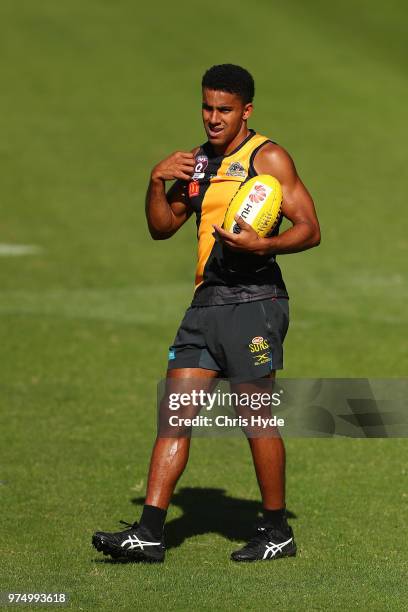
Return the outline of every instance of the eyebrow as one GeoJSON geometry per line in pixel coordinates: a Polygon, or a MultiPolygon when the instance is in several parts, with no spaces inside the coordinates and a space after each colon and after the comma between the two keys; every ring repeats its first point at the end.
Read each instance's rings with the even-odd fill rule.
{"type": "Polygon", "coordinates": [[[234,108],[231,106],[226,105],[218,106],[214,107],[203,102],[202,104],[202,108],[207,110],[211,110],[215,108],[215,109],[220,110],[231,110],[234,108]]]}

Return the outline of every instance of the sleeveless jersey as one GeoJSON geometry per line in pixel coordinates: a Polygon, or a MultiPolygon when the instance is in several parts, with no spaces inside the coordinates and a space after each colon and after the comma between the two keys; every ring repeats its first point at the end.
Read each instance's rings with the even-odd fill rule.
{"type": "MultiPolygon", "coordinates": [[[[192,306],[202,306],[219,305],[251,301],[274,297],[288,297],[279,267],[274,256],[260,256],[249,253],[236,253],[214,239],[212,224],[222,225],[228,205],[242,183],[257,175],[252,162],[260,148],[271,140],[251,130],[248,136],[230,155],[218,156],[208,142],[201,146],[195,156],[196,160],[195,170],[188,187],[190,205],[196,216],[198,244],[198,258],[196,270],[195,291],[192,306]]],[[[279,233],[280,220],[272,235],[279,233]]]]}

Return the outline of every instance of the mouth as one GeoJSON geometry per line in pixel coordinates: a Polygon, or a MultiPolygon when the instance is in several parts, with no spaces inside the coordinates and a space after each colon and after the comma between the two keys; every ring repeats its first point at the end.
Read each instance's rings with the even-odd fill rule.
{"type": "Polygon", "coordinates": [[[220,136],[224,130],[225,129],[221,127],[217,127],[211,128],[209,125],[208,128],[208,136],[212,138],[216,138],[220,136]]]}

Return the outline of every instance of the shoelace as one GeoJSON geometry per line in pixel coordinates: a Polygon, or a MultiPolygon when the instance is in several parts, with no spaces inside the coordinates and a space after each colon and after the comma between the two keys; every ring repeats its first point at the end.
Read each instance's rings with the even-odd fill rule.
{"type": "Polygon", "coordinates": [[[265,528],[260,526],[256,528],[256,531],[254,535],[245,546],[244,548],[251,548],[260,544],[268,540],[267,534],[265,528]]]}
{"type": "Polygon", "coordinates": [[[133,529],[131,528],[136,529],[138,526],[138,522],[136,521],[132,524],[129,523],[125,521],[121,520],[118,522],[124,525],[128,528],[133,529]]]}
{"type": "Polygon", "coordinates": [[[275,536],[279,531],[279,530],[273,527],[266,527],[259,524],[256,528],[256,532],[255,534],[248,543],[245,547],[251,547],[255,546],[269,540],[275,536]]]}

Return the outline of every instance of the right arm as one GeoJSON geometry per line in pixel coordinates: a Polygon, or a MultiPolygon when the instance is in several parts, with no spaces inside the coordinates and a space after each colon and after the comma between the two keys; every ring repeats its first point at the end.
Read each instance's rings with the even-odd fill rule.
{"type": "Polygon", "coordinates": [[[146,196],[146,217],[150,233],[153,239],[160,240],[170,238],[185,222],[191,214],[188,195],[188,183],[194,171],[195,159],[193,152],[176,152],[158,164],[153,168],[146,196]],[[177,179],[166,194],[165,187],[165,181],[177,179]]]}

